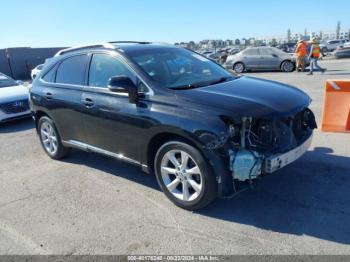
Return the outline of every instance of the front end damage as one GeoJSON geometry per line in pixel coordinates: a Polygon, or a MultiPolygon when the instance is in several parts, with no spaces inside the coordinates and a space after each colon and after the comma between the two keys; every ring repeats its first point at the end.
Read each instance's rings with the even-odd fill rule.
{"type": "Polygon", "coordinates": [[[233,187],[235,191],[235,181],[248,181],[250,182],[265,173],[271,173],[285,166],[299,158],[309,147],[311,143],[313,129],[317,128],[314,115],[311,110],[307,108],[294,115],[280,118],[269,118],[263,119],[251,117],[243,117],[239,119],[225,119],[229,127],[229,134],[225,148],[226,156],[229,160],[228,165],[232,175],[233,187]]]}

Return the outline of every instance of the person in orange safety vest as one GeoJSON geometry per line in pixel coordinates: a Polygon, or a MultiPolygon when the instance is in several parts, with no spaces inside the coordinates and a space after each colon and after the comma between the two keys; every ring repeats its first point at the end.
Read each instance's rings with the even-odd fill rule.
{"type": "Polygon", "coordinates": [[[297,72],[301,70],[303,72],[305,68],[305,60],[307,56],[307,43],[303,40],[299,40],[297,44],[296,51],[296,70],[297,72]]]}
{"type": "Polygon", "coordinates": [[[325,69],[320,67],[317,62],[318,60],[321,56],[321,50],[316,38],[313,38],[311,42],[311,48],[309,56],[310,62],[310,73],[309,71],[308,75],[313,75],[313,71],[315,67],[316,68],[320,70],[322,74],[327,70],[325,69]]]}

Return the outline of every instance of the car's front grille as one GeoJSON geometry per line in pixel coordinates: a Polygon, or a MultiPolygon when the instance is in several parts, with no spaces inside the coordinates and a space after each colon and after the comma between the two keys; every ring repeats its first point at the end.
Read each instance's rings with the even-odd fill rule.
{"type": "Polygon", "coordinates": [[[4,112],[6,114],[12,114],[21,113],[26,111],[29,110],[29,104],[28,99],[23,99],[25,100],[19,100],[11,102],[4,103],[0,104],[0,110],[4,112]]]}

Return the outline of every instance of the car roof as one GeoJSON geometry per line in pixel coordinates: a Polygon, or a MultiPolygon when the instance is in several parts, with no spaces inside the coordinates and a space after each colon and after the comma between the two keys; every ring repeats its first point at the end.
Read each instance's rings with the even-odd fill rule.
{"type": "Polygon", "coordinates": [[[88,51],[105,50],[118,50],[124,52],[130,52],[140,50],[149,50],[163,48],[179,48],[175,46],[170,44],[162,43],[139,42],[127,41],[115,41],[117,42],[112,42],[97,44],[78,46],[73,47],[61,50],[56,53],[55,56],[56,57],[70,53],[85,51],[90,52],[88,51]]]}

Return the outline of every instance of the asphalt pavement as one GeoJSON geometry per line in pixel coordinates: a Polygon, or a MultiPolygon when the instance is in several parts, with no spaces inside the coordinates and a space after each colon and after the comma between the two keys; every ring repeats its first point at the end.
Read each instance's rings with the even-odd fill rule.
{"type": "MultiPolygon", "coordinates": [[[[219,199],[206,208],[197,212],[189,212],[176,207],[161,193],[154,176],[145,174],[136,167],[104,156],[74,150],[69,158],[59,161],[50,160],[42,150],[31,119],[0,125],[0,254],[350,254],[350,134],[323,133],[317,130],[310,150],[299,160],[283,169],[256,181],[253,189],[248,189],[232,199],[219,199]]],[[[320,61],[320,65],[329,69],[324,75],[316,72],[312,77],[302,73],[263,72],[246,74],[294,85],[308,93],[313,100],[311,107],[320,123],[325,79],[350,79],[350,59],[320,61]]]]}

